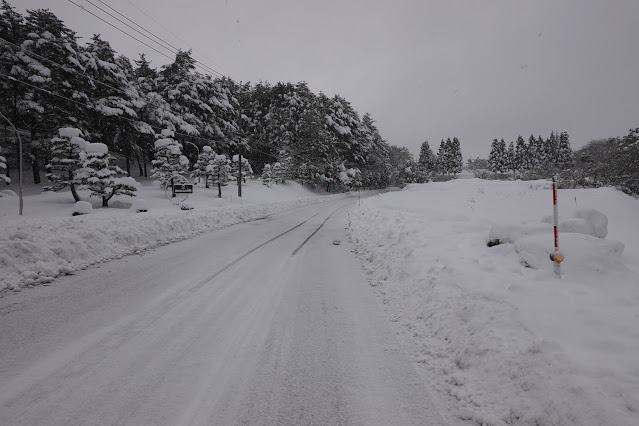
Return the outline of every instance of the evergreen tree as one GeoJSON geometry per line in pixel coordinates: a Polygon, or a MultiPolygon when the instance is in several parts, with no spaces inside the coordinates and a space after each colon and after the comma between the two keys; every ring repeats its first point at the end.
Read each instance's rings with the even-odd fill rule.
{"type": "Polygon", "coordinates": [[[521,173],[525,170],[525,166],[527,159],[526,160],[527,154],[527,149],[526,142],[520,134],[517,139],[515,146],[514,166],[512,170],[516,170],[521,173]]]}
{"type": "Polygon", "coordinates": [[[429,145],[428,141],[424,141],[421,145],[420,149],[420,153],[418,163],[421,167],[420,174],[424,175],[423,178],[426,179],[434,172],[436,164],[436,158],[429,145]]]}
{"type": "Polygon", "coordinates": [[[120,195],[125,195],[134,197],[137,190],[136,182],[133,178],[126,176],[126,172],[116,165],[112,164],[114,158],[109,154],[107,145],[101,143],[92,143],[85,146],[83,167],[75,171],[75,177],[83,187],[89,189],[92,196],[102,198],[102,207],[108,207],[108,202],[113,196],[120,195]]]}
{"type": "Polygon", "coordinates": [[[558,139],[554,132],[551,132],[549,137],[544,143],[542,154],[543,160],[543,164],[544,168],[549,172],[547,173],[552,173],[552,171],[555,167],[557,159],[557,154],[559,143],[558,139]]]}
{"type": "MultiPolygon", "coordinates": [[[[251,165],[249,161],[246,157],[242,157],[241,178],[244,183],[246,182],[248,176],[253,176],[253,170],[251,165]]],[[[232,175],[235,180],[237,180],[239,172],[238,162],[239,160],[239,155],[234,155],[232,159],[232,175]]]]}
{"type": "Polygon", "coordinates": [[[166,129],[159,134],[154,146],[155,148],[155,158],[152,162],[153,167],[151,177],[160,181],[163,187],[167,187],[169,179],[173,176],[180,175],[187,172],[189,163],[187,158],[182,153],[182,145],[177,142],[173,139],[173,131],[166,129]]]}
{"type": "Polygon", "coordinates": [[[279,183],[283,182],[283,170],[281,165],[279,162],[275,162],[272,166],[271,168],[272,178],[276,184],[279,183]]]}
{"type": "Polygon", "coordinates": [[[220,154],[215,156],[215,157],[209,166],[207,166],[207,180],[210,180],[211,184],[216,185],[218,189],[218,197],[222,199],[221,187],[227,185],[231,177],[231,169],[230,162],[225,155],[220,154]]]}
{"type": "Polygon", "coordinates": [[[517,165],[517,158],[515,146],[514,142],[511,141],[508,146],[507,151],[506,149],[504,161],[505,169],[512,171],[514,177],[516,177],[517,165]]]}
{"type": "Polygon", "coordinates": [[[208,171],[207,173],[207,168],[213,161],[217,155],[210,146],[203,146],[198,157],[198,159],[194,166],[191,176],[199,178],[204,178],[205,182],[205,188],[210,188],[210,183],[208,178],[207,180],[208,171]]]}
{"type": "Polygon", "coordinates": [[[269,188],[273,180],[272,170],[271,169],[271,165],[269,164],[265,164],[263,170],[261,177],[262,184],[266,185],[269,188]]]}
{"type": "Polygon", "coordinates": [[[557,147],[555,164],[558,171],[562,171],[570,168],[573,164],[573,154],[572,150],[570,146],[569,137],[567,132],[562,132],[559,137],[557,147]]]}
{"type": "Polygon", "coordinates": [[[455,137],[454,137],[450,146],[450,171],[454,174],[461,173],[463,165],[463,159],[461,151],[460,144],[459,140],[455,137]]]}
{"type": "Polygon", "coordinates": [[[534,170],[539,167],[540,163],[540,146],[536,138],[531,133],[531,135],[528,141],[527,150],[525,169],[529,170],[534,170]]]}
{"type": "Polygon", "coordinates": [[[75,201],[81,201],[77,191],[77,186],[79,182],[74,175],[75,171],[82,167],[81,152],[85,149],[88,144],[81,136],[83,131],[75,128],[60,128],[58,132],[58,137],[51,138],[51,153],[52,157],[46,168],[51,171],[47,174],[47,178],[53,185],[43,187],[43,191],[59,191],[67,187],[69,187],[75,201]]]}
{"type": "Polygon", "coordinates": [[[506,158],[506,148],[504,140],[499,141],[495,138],[491,146],[491,150],[488,161],[489,163],[489,170],[494,173],[498,173],[501,174],[508,169],[506,158]]]}
{"type": "Polygon", "coordinates": [[[451,142],[449,138],[446,142],[442,138],[440,145],[438,149],[437,160],[437,167],[439,172],[447,175],[450,171],[450,152],[449,147],[451,142]]]}

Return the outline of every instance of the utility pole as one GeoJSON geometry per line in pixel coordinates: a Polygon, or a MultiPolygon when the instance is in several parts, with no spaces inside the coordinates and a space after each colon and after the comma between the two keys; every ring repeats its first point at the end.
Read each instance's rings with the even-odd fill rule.
{"type": "Polygon", "coordinates": [[[23,148],[21,138],[19,132],[10,120],[0,112],[0,116],[9,123],[9,124],[13,129],[18,139],[19,143],[19,162],[18,160],[19,166],[19,215],[22,216],[23,214],[23,163],[22,159],[23,155],[23,148]]]}

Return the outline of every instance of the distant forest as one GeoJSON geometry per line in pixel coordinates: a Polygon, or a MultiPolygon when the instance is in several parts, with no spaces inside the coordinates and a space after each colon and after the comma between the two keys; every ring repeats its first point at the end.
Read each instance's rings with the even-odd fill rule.
{"type": "MultiPolygon", "coordinates": [[[[253,173],[265,176],[267,182],[293,179],[331,191],[356,187],[375,188],[451,178],[462,172],[463,162],[459,140],[455,137],[442,140],[436,154],[425,140],[416,161],[407,148],[390,145],[380,134],[370,113],[360,115],[342,95],[314,94],[305,82],[239,83],[200,63],[190,51],[175,51],[173,63],[154,68],[142,53],[134,61],[114,51],[108,42],[96,34],[82,46],[76,34],[48,9],[30,10],[22,16],[5,0],[0,5],[0,112],[18,128],[25,142],[23,161],[31,171],[34,183],[40,183],[42,171],[50,175],[56,139],[60,128],[78,128],[87,142],[105,144],[110,152],[118,157],[127,173],[150,177],[157,153],[156,144],[164,131],[170,131],[183,155],[189,160],[189,171],[195,174],[204,157],[222,154],[229,160],[239,154],[247,159],[253,173]]],[[[483,178],[544,178],[559,174],[565,185],[615,185],[630,193],[639,193],[639,128],[626,136],[594,141],[573,153],[566,133],[551,134],[547,139],[531,136],[527,143],[522,137],[509,144],[494,139],[489,159],[468,159],[468,167],[483,178]]],[[[0,136],[0,184],[10,178],[9,169],[16,169],[18,153],[14,132],[4,122],[0,136]]]]}

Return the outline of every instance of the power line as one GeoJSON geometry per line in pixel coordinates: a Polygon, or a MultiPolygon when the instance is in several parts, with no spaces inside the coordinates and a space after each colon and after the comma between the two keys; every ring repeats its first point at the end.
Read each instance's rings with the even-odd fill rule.
{"type": "Polygon", "coordinates": [[[218,64],[210,58],[205,55],[200,51],[196,49],[192,46],[186,41],[178,36],[169,29],[156,20],[155,18],[133,3],[129,0],[126,1],[144,15],[150,19],[162,28],[195,52],[200,53],[204,57],[210,61],[219,68],[225,68],[218,64]]]}
{"type": "MultiPolygon", "coordinates": [[[[150,40],[175,54],[180,50],[147,30],[143,27],[122,14],[112,7],[100,0],[97,0],[103,4],[107,7],[153,36],[154,37],[159,40],[159,42],[148,36],[115,16],[101,8],[95,4],[90,0],[85,0],[90,4],[96,8],[104,13],[150,40]]],[[[197,63],[200,64],[202,69],[206,71],[217,75],[223,77],[223,75],[217,71],[210,67],[196,60],[193,60],[197,63]]]]}
{"type": "MultiPolygon", "coordinates": [[[[175,59],[157,49],[145,42],[134,36],[110,22],[101,17],[72,0],[67,0],[71,3],[88,13],[102,21],[110,26],[135,40],[170,60],[174,60],[175,59]]],[[[212,71],[208,69],[204,66],[200,65],[199,61],[194,60],[196,66],[197,66],[206,72],[212,73],[224,77],[224,75],[214,70],[212,71]]],[[[104,10],[87,0],[91,4],[95,7],[104,12],[104,10]]],[[[131,28],[131,26],[114,17],[116,19],[131,28]]],[[[176,53],[167,48],[163,46],[166,49],[172,52],[172,53],[176,53]]],[[[155,43],[159,44],[159,43],[151,39],[155,43]]],[[[141,34],[148,38],[149,37],[141,33],[141,34]]],[[[114,16],[106,12],[110,16],[114,16]]],[[[135,31],[140,32],[134,28],[135,31]]]]}

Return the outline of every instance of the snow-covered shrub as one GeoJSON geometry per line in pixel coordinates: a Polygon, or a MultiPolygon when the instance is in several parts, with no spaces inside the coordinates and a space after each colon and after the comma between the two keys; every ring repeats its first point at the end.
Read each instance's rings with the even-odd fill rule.
{"type": "Polygon", "coordinates": [[[162,186],[165,187],[170,177],[184,173],[188,170],[189,162],[187,158],[182,153],[182,145],[173,139],[173,132],[164,128],[155,143],[155,158],[152,162],[153,167],[151,177],[156,179],[162,182],[162,186]]]}
{"type": "MultiPolygon", "coordinates": [[[[247,176],[251,176],[253,173],[252,167],[247,158],[242,157],[242,165],[241,169],[242,175],[242,182],[246,182],[247,176]]],[[[232,158],[232,176],[236,181],[239,173],[238,166],[239,156],[235,154],[232,158]]]]}
{"type": "Polygon", "coordinates": [[[46,168],[51,171],[47,174],[47,178],[53,185],[43,187],[43,191],[59,191],[67,187],[69,187],[75,200],[79,202],[80,198],[77,192],[77,188],[79,181],[75,175],[75,172],[82,167],[83,161],[81,157],[81,152],[90,144],[81,137],[82,131],[76,128],[67,127],[58,129],[58,137],[52,138],[50,148],[52,157],[46,168]]]}
{"type": "Polygon", "coordinates": [[[147,212],[148,210],[148,203],[143,199],[139,199],[139,198],[135,200],[134,201],[131,208],[137,213],[143,212],[147,212]]]}
{"type": "Polygon", "coordinates": [[[586,220],[593,228],[594,233],[592,234],[596,237],[601,238],[606,238],[608,232],[607,228],[608,222],[608,217],[604,214],[597,210],[588,208],[581,208],[576,211],[575,216],[576,218],[580,218],[586,220]]]}
{"type": "Polygon", "coordinates": [[[231,177],[231,171],[230,162],[225,155],[216,155],[212,161],[207,167],[207,181],[214,185],[218,186],[218,198],[222,198],[221,191],[221,187],[227,185],[231,177]]]}
{"type": "Polygon", "coordinates": [[[270,186],[273,181],[273,176],[272,169],[270,164],[265,164],[263,170],[261,177],[262,183],[268,187],[270,187],[270,186]]]}
{"type": "Polygon", "coordinates": [[[213,161],[217,155],[210,146],[204,146],[198,157],[198,159],[191,174],[192,177],[201,177],[205,179],[205,187],[208,188],[210,187],[210,182],[207,178],[208,174],[207,172],[207,168],[213,161]]]}
{"type": "Polygon", "coordinates": [[[114,159],[108,152],[107,145],[100,143],[93,143],[87,145],[81,156],[84,160],[83,167],[75,172],[75,176],[81,185],[91,191],[91,196],[102,198],[102,205],[107,208],[109,200],[114,196],[119,195],[125,195],[134,197],[137,190],[137,182],[133,178],[126,176],[126,172],[110,162],[114,159]]]}
{"type": "Polygon", "coordinates": [[[92,204],[90,202],[84,201],[79,201],[74,204],[73,212],[72,214],[73,216],[89,214],[92,212],[93,208],[92,204]]]}

